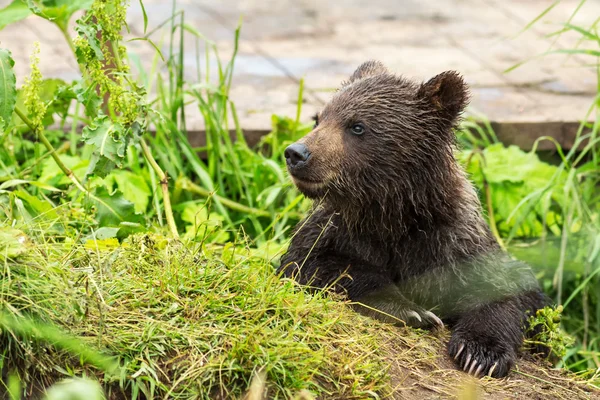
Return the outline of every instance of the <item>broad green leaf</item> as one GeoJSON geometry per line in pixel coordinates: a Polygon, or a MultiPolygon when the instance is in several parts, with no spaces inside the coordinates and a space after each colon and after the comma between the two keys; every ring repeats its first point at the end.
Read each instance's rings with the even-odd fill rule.
{"type": "Polygon", "coordinates": [[[33,14],[32,12],[26,3],[21,0],[13,0],[8,6],[0,10],[0,30],[6,26],[24,19],[33,14]]]}
{"type": "Polygon", "coordinates": [[[69,103],[64,104],[64,103],[61,99],[56,97],[69,85],[66,82],[60,79],[52,78],[43,80],[39,91],[40,99],[49,105],[44,122],[45,126],[50,126],[54,121],[53,116],[54,112],[63,115],[67,112],[69,103]]]}
{"type": "Polygon", "coordinates": [[[100,241],[101,242],[106,242],[101,244],[104,246],[111,245],[116,242],[116,246],[113,247],[119,247],[119,243],[118,240],[115,240],[119,231],[119,228],[111,227],[102,227],[93,231],[91,234],[84,238],[86,248],[95,249],[98,247],[102,248],[100,241]]]}
{"type": "Polygon", "coordinates": [[[0,128],[3,128],[11,118],[16,101],[16,78],[13,71],[14,61],[9,50],[4,49],[0,49],[0,118],[3,120],[0,123],[0,128]]]}
{"type": "MultiPolygon", "coordinates": [[[[37,181],[43,184],[55,186],[62,185],[70,185],[72,182],[63,172],[54,161],[52,158],[47,158],[42,165],[42,172],[37,181]]],[[[71,156],[64,154],[59,155],[59,157],[64,164],[80,179],[84,177],[90,160],[83,160],[77,156],[71,156]]]]}
{"type": "Polygon", "coordinates": [[[65,29],[71,17],[76,11],[89,9],[94,0],[45,0],[41,1],[27,0],[13,0],[8,6],[0,10],[0,30],[6,26],[24,19],[33,14],[37,15],[55,23],[62,29],[65,29]]]}
{"type": "Polygon", "coordinates": [[[61,30],[66,28],[68,26],[68,22],[72,14],[69,11],[67,5],[60,5],[62,6],[44,7],[40,12],[35,14],[52,22],[59,26],[61,30]]]}
{"type": "Polygon", "coordinates": [[[518,206],[522,199],[529,193],[524,185],[505,182],[507,183],[491,185],[492,201],[495,216],[499,231],[504,232],[509,232],[518,219],[522,218],[520,229],[517,233],[517,236],[539,236],[543,230],[543,226],[542,221],[538,219],[535,213],[524,214],[527,209],[521,208],[514,218],[509,219],[509,217],[518,206]]]}
{"type": "Polygon", "coordinates": [[[525,182],[532,187],[541,187],[549,182],[557,168],[539,160],[536,153],[526,152],[513,145],[505,148],[500,142],[484,149],[483,154],[485,161],[485,175],[488,182],[525,182]],[[511,165],[511,169],[506,167],[511,165]]]}
{"type": "Polygon", "coordinates": [[[59,8],[62,9],[64,8],[68,13],[72,14],[78,11],[82,10],[86,10],[90,8],[94,1],[95,0],[42,0],[45,9],[59,8]]]}
{"type": "Polygon", "coordinates": [[[27,209],[24,204],[22,200],[15,196],[11,196],[13,210],[12,211],[12,218],[15,220],[21,220],[27,224],[31,224],[33,221],[33,217],[27,209]]]}
{"type": "Polygon", "coordinates": [[[64,82],[53,92],[53,98],[50,104],[51,111],[60,115],[61,116],[66,116],[68,112],[73,101],[78,99],[77,95],[73,89],[76,83],[70,84],[64,82]]]}
{"type": "Polygon", "coordinates": [[[42,9],[40,8],[35,0],[23,0],[21,1],[25,1],[27,5],[31,12],[41,16],[43,15],[42,9]]]}
{"type": "Polygon", "coordinates": [[[113,181],[126,199],[130,201],[134,204],[136,213],[143,213],[147,208],[150,199],[151,191],[143,177],[126,170],[115,170],[107,177],[107,181],[113,181]]]}
{"type": "Polygon", "coordinates": [[[275,186],[271,186],[259,193],[256,199],[263,207],[270,207],[278,197],[282,191],[282,186],[277,185],[275,186]]]}
{"type": "MultiPolygon", "coordinates": [[[[79,36],[85,38],[88,43],[93,51],[95,55],[98,60],[104,60],[104,56],[101,47],[100,41],[97,36],[98,30],[97,25],[91,24],[78,24],[75,29],[79,36]]],[[[87,60],[83,54],[77,54],[79,62],[84,62],[87,60]]]]}
{"type": "Polygon", "coordinates": [[[190,202],[186,203],[181,214],[182,220],[191,224],[198,224],[208,220],[207,204],[201,203],[190,202]]]}
{"type": "Polygon", "coordinates": [[[83,81],[79,81],[73,86],[73,90],[79,102],[84,105],[86,115],[91,118],[96,118],[101,107],[103,99],[97,94],[96,89],[96,85],[92,84],[85,88],[84,89],[82,85],[83,81]]]}
{"type": "Polygon", "coordinates": [[[16,190],[12,193],[18,197],[26,203],[29,207],[30,211],[34,211],[36,213],[32,216],[43,216],[44,218],[57,219],[58,215],[54,206],[54,205],[43,199],[32,195],[27,192],[23,190],[16,190]]]}
{"type": "Polygon", "coordinates": [[[92,0],[44,0],[40,1],[36,0],[26,0],[28,6],[31,12],[58,25],[61,30],[67,29],[68,23],[71,17],[76,11],[89,9],[94,1],[92,0]]]}
{"type": "MultiPolygon", "coordinates": [[[[470,162],[467,168],[471,178],[480,189],[483,201],[487,202],[485,190],[490,191],[492,208],[494,218],[500,232],[504,234],[516,229],[516,236],[534,236],[539,235],[543,232],[545,219],[546,225],[551,232],[558,233],[554,214],[549,211],[552,205],[562,206],[564,197],[562,188],[566,178],[564,174],[557,174],[558,168],[541,161],[535,153],[525,152],[515,146],[504,147],[500,142],[484,149],[481,155],[477,154],[470,158],[470,162]],[[524,204],[523,200],[533,193],[540,193],[540,198],[539,196],[524,204]],[[487,188],[484,184],[484,176],[487,182],[487,188]]],[[[461,157],[463,164],[471,156],[468,152],[464,152],[461,157]]]]}
{"type": "Polygon", "coordinates": [[[95,189],[93,196],[89,198],[91,205],[95,206],[96,212],[96,218],[100,227],[111,226],[115,227],[124,222],[130,222],[137,223],[142,221],[141,215],[135,214],[134,204],[126,199],[121,192],[117,191],[111,195],[105,187],[100,186],[95,189]]]}
{"type": "Polygon", "coordinates": [[[95,120],[91,125],[87,126],[83,129],[82,139],[88,144],[95,146],[95,153],[110,160],[120,167],[126,152],[128,142],[123,125],[111,121],[107,116],[103,115],[95,120]]]}
{"type": "Polygon", "coordinates": [[[91,158],[86,174],[86,176],[90,175],[94,175],[98,177],[103,178],[109,174],[115,169],[116,165],[114,162],[105,157],[98,154],[99,153],[94,153],[91,158]]]}
{"type": "MultiPolygon", "coordinates": [[[[88,86],[87,90],[82,87],[83,80],[77,81],[70,84],[58,79],[48,79],[44,81],[41,91],[41,99],[50,103],[44,124],[48,118],[52,122],[52,114],[57,114],[62,118],[66,116],[73,102],[76,101],[85,107],[85,114],[92,120],[96,118],[101,107],[102,100],[95,90],[95,84],[88,86]]],[[[21,91],[19,91],[18,100],[18,105],[22,107],[21,91]]]]}
{"type": "Polygon", "coordinates": [[[272,172],[276,175],[279,182],[285,182],[286,180],[286,175],[283,168],[273,160],[269,159],[263,159],[262,162],[263,166],[270,170],[272,172]]]}
{"type": "Polygon", "coordinates": [[[116,228],[103,227],[90,236],[92,239],[87,239],[84,243],[84,248],[91,250],[97,250],[102,251],[113,250],[118,249],[120,245],[117,235],[120,229],[116,228]],[[105,236],[107,235],[111,235],[113,236],[102,239],[99,238],[100,236],[105,236]],[[98,237],[98,239],[94,239],[94,234],[98,237]]]}

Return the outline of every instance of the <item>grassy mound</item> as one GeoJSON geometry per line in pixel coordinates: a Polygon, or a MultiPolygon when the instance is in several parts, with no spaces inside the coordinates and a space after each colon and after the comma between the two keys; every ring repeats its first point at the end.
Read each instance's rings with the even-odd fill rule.
{"type": "Polygon", "coordinates": [[[17,374],[25,398],[36,397],[53,383],[65,377],[87,375],[100,380],[108,398],[263,398],[335,398],[339,399],[441,397],[480,391],[505,397],[514,395],[535,397],[549,394],[573,398],[589,396],[589,387],[559,373],[524,363],[508,382],[489,379],[474,381],[454,369],[444,353],[445,332],[434,335],[425,332],[383,325],[355,314],[343,302],[320,295],[307,295],[293,282],[279,279],[268,262],[243,246],[231,244],[223,247],[189,246],[157,236],[147,235],[132,237],[120,246],[116,240],[90,241],[83,245],[67,241],[54,243],[37,239],[35,244],[19,231],[4,229],[2,233],[2,251],[0,341],[3,349],[2,382],[17,374]]]}

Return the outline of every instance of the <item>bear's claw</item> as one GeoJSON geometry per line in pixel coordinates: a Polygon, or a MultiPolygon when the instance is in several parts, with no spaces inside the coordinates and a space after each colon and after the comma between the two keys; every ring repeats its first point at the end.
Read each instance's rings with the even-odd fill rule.
{"type": "Polygon", "coordinates": [[[490,347],[472,340],[457,338],[454,334],[448,346],[448,352],[459,368],[471,375],[478,377],[486,376],[498,378],[506,376],[514,364],[515,356],[514,352],[502,350],[504,349],[490,347]]]}
{"type": "Polygon", "coordinates": [[[435,327],[440,329],[444,327],[444,324],[442,320],[437,316],[433,313],[429,311],[425,311],[424,315],[425,314],[430,320],[432,320],[435,326],[435,327]]]}
{"type": "Polygon", "coordinates": [[[474,374],[475,377],[480,376],[480,374],[483,368],[483,364],[481,364],[477,369],[474,374]]]}
{"type": "Polygon", "coordinates": [[[496,362],[490,369],[487,375],[491,377],[494,371],[498,364],[498,362],[496,362]]]}
{"type": "Polygon", "coordinates": [[[471,375],[474,371],[474,370],[478,363],[476,359],[473,359],[473,360],[468,371],[468,374],[471,375]]]}
{"type": "Polygon", "coordinates": [[[458,360],[457,359],[460,355],[464,349],[465,347],[465,345],[463,344],[461,344],[457,352],[454,357],[454,360],[458,360]]]}
{"type": "Polygon", "coordinates": [[[467,371],[467,368],[470,362],[472,357],[471,353],[469,353],[464,364],[463,370],[466,371],[467,371]]]}
{"type": "Polygon", "coordinates": [[[407,323],[411,326],[417,328],[426,328],[440,329],[444,327],[444,324],[442,320],[432,312],[425,310],[410,310],[406,311],[407,323]],[[415,323],[410,319],[418,321],[419,322],[415,323]]]}
{"type": "Polygon", "coordinates": [[[411,317],[417,319],[419,322],[420,324],[422,321],[422,319],[420,315],[415,311],[409,311],[407,314],[409,318],[411,317]]]}

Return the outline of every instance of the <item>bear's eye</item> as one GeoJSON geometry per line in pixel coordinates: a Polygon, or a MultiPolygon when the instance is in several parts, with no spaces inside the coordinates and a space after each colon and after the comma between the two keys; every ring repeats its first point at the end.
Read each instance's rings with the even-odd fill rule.
{"type": "Polygon", "coordinates": [[[365,129],[363,125],[361,124],[355,124],[351,126],[351,132],[356,135],[361,135],[364,133],[365,129]]]}
{"type": "Polygon", "coordinates": [[[316,114],[313,116],[314,124],[313,129],[317,127],[319,123],[319,119],[318,114],[316,114]]]}

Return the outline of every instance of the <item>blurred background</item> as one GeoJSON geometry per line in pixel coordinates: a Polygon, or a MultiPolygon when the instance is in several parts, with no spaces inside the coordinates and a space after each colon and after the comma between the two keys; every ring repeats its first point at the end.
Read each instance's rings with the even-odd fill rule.
{"type": "MultiPolygon", "coordinates": [[[[596,92],[596,70],[590,67],[591,60],[579,54],[552,54],[536,58],[545,52],[575,48],[583,37],[576,31],[557,32],[564,28],[564,23],[585,27],[592,25],[600,14],[600,1],[586,1],[574,14],[580,0],[551,1],[547,0],[461,0],[359,1],[323,2],[316,0],[286,1],[178,1],[175,6],[169,1],[145,0],[144,4],[150,29],[170,24],[164,21],[175,10],[183,13],[187,25],[215,44],[222,58],[227,61],[233,50],[235,30],[241,22],[241,31],[230,96],[236,104],[241,125],[245,130],[271,130],[271,114],[295,115],[299,80],[305,79],[303,119],[309,119],[336,88],[362,62],[369,59],[381,59],[393,72],[423,81],[445,70],[455,69],[464,75],[473,92],[471,111],[484,115],[493,122],[500,138],[528,149],[539,135],[551,135],[568,148],[572,143],[579,122],[596,92]],[[529,61],[509,72],[504,71],[524,61],[529,61]],[[550,7],[549,11],[536,21],[537,17],[550,7]]],[[[79,76],[78,66],[60,32],[51,23],[38,19],[28,19],[8,26],[0,32],[0,43],[11,47],[19,78],[26,76],[34,40],[41,42],[41,70],[44,76],[70,80],[79,76]]],[[[205,41],[188,31],[184,33],[185,50],[183,61],[186,81],[198,80],[197,50],[201,56],[200,70],[204,67],[205,41]]],[[[132,1],[127,17],[131,37],[144,37],[144,20],[139,1],[132,1]]],[[[144,65],[151,65],[156,50],[146,42],[130,42],[127,50],[139,57],[144,65]]],[[[149,36],[164,52],[168,53],[167,29],[160,29],[149,36]]],[[[193,106],[188,114],[190,130],[203,129],[203,119],[193,106]]],[[[0,6],[9,4],[9,0],[1,0],[0,6]]],[[[542,147],[551,148],[551,144],[542,143],[542,147]]]]}

